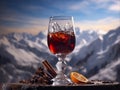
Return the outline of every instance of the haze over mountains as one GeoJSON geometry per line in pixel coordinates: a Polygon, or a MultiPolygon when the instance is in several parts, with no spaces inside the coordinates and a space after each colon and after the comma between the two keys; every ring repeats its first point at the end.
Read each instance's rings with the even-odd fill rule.
{"type": "MultiPolygon", "coordinates": [[[[91,31],[93,30],[82,31],[78,28],[76,28],[76,46],[73,52],[66,58],[68,65],[68,70],[73,71],[78,71],[83,74],[90,79],[94,79],[107,80],[119,81],[120,83],[120,27],[116,28],[118,29],[112,30],[105,35],[101,35],[99,32],[91,31]]],[[[41,66],[41,61],[45,60],[46,59],[55,67],[56,61],[57,63],[57,58],[52,54],[50,52],[47,46],[47,32],[40,32],[39,34],[34,36],[30,34],[24,33],[11,33],[7,35],[4,35],[0,36],[0,78],[1,76],[0,81],[1,83],[8,82],[16,82],[23,79],[26,79],[32,76],[36,69],[40,66],[41,66]]],[[[69,72],[70,71],[66,72],[69,73],[69,72]]]]}

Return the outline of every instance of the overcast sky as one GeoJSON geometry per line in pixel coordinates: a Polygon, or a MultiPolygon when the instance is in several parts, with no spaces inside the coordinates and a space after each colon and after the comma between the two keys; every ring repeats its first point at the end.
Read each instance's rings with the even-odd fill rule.
{"type": "Polygon", "coordinates": [[[108,32],[107,31],[118,27],[119,25],[120,27],[120,0],[0,0],[0,34],[12,32],[26,32],[36,34],[40,31],[43,30],[47,30],[48,26],[49,18],[51,16],[61,16],[59,15],[73,16],[74,18],[75,26],[80,28],[82,30],[97,30],[104,33],[104,32],[108,32]]]}

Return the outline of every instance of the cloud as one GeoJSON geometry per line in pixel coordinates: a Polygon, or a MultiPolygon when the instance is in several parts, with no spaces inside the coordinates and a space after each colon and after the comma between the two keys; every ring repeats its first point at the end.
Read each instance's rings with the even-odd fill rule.
{"type": "Polygon", "coordinates": [[[79,1],[75,3],[71,4],[71,6],[69,6],[70,11],[71,10],[78,11],[85,13],[87,12],[89,14],[91,12],[95,11],[96,10],[103,9],[107,11],[111,10],[114,11],[120,11],[120,1],[118,0],[82,0],[84,1],[79,1]]]}
{"type": "Polygon", "coordinates": [[[18,33],[23,32],[27,32],[32,34],[36,34],[41,31],[43,30],[47,30],[48,23],[48,19],[46,18],[42,18],[30,17],[26,16],[16,17],[12,16],[14,17],[8,17],[0,18],[1,21],[4,22],[10,22],[8,23],[7,24],[7,25],[3,23],[3,24],[0,25],[0,33],[2,33],[6,34],[12,32],[20,32],[18,33]]]}
{"type": "Polygon", "coordinates": [[[108,10],[112,11],[110,10],[115,11],[119,12],[120,10],[120,0],[91,0],[93,4],[94,3],[95,3],[97,8],[102,8],[108,10]]]}
{"type": "Polygon", "coordinates": [[[111,6],[110,5],[108,9],[114,11],[116,11],[120,12],[120,1],[118,0],[114,0],[114,2],[111,6]]]}
{"type": "Polygon", "coordinates": [[[19,2],[15,2],[17,3],[13,5],[14,8],[9,7],[13,4],[10,2],[8,2],[7,6],[3,4],[0,4],[3,6],[0,6],[0,33],[17,32],[27,32],[35,34],[42,30],[47,30],[49,20],[48,19],[49,16],[56,15],[72,15],[77,18],[78,18],[76,22],[76,26],[80,27],[83,30],[88,29],[97,30],[101,30],[105,32],[106,32],[110,29],[116,28],[116,27],[120,25],[120,18],[117,18],[118,16],[118,13],[113,13],[113,11],[118,12],[120,11],[120,6],[119,8],[120,1],[118,0],[75,0],[77,1],[71,0],[70,1],[64,0],[59,1],[55,0],[54,2],[51,0],[52,1],[47,0],[47,2],[44,1],[44,0],[40,3],[32,1],[34,2],[24,3],[23,1],[22,4],[19,4],[19,2]],[[78,21],[78,19],[80,20],[84,20],[82,21],[78,21]],[[99,19],[99,18],[103,18],[104,19],[99,19]],[[116,18],[113,17],[117,16],[116,18]],[[105,18],[106,17],[108,18],[105,18]],[[95,20],[92,20],[93,19],[95,20]]]}
{"type": "Polygon", "coordinates": [[[44,18],[40,16],[42,15],[39,13],[42,13],[43,15],[43,13],[46,8],[42,7],[43,6],[38,6],[37,4],[37,6],[27,3],[29,4],[25,6],[25,4],[21,4],[17,6],[19,7],[18,9],[20,10],[18,10],[15,8],[9,8],[5,6],[1,6],[0,11],[0,34],[5,34],[13,32],[17,32],[21,33],[22,32],[26,32],[34,34],[36,34],[42,30],[47,30],[48,24],[48,18],[44,18]],[[35,16],[35,14],[40,15],[39,17],[37,16],[35,16]]]}
{"type": "Polygon", "coordinates": [[[87,7],[88,7],[89,3],[87,0],[85,0],[81,2],[77,2],[73,4],[69,7],[69,9],[74,10],[82,10],[87,7]]]}
{"type": "Polygon", "coordinates": [[[105,18],[97,20],[90,21],[86,20],[82,21],[79,22],[79,21],[75,23],[75,26],[80,28],[82,30],[97,30],[103,33],[105,33],[112,29],[114,29],[118,27],[119,25],[120,27],[120,19],[118,18],[109,17],[105,18]]]}
{"type": "Polygon", "coordinates": [[[1,28],[0,33],[1,34],[7,34],[13,32],[21,33],[25,32],[30,33],[34,35],[39,33],[39,32],[43,30],[47,30],[47,26],[31,25],[27,26],[21,27],[16,27],[12,26],[14,27],[10,26],[6,27],[7,26],[0,26],[0,30],[1,28]]]}

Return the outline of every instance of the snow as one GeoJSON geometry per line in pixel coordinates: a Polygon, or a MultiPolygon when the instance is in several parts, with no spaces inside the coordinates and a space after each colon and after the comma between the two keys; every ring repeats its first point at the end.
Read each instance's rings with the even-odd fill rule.
{"type": "Polygon", "coordinates": [[[116,74],[115,70],[116,66],[120,65],[120,60],[119,60],[112,62],[106,66],[106,67],[102,69],[95,75],[89,78],[91,80],[99,79],[100,80],[108,80],[115,81],[116,79],[116,74]]]}
{"type": "Polygon", "coordinates": [[[17,49],[13,46],[10,47],[5,49],[10,53],[10,54],[14,56],[15,59],[19,65],[24,65],[22,66],[27,65],[32,65],[34,63],[39,63],[39,60],[38,62],[39,59],[34,53],[30,52],[26,52],[25,50],[21,49],[17,49]],[[36,60],[37,58],[38,60],[36,60]],[[35,58],[36,58],[36,59],[35,60],[35,58]]]}
{"type": "Polygon", "coordinates": [[[7,38],[3,36],[2,40],[1,38],[0,41],[0,46],[1,44],[6,45],[10,45],[10,44],[7,38]]]}

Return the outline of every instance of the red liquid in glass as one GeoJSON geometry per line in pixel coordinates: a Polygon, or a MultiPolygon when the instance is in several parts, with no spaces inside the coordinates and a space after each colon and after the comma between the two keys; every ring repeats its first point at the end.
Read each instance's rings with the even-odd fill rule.
{"type": "Polygon", "coordinates": [[[73,50],[75,46],[75,37],[74,33],[70,34],[67,34],[61,31],[57,32],[51,33],[48,33],[48,44],[50,51],[54,54],[62,54],[60,53],[64,54],[67,54],[73,51],[73,50]]]}

